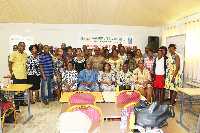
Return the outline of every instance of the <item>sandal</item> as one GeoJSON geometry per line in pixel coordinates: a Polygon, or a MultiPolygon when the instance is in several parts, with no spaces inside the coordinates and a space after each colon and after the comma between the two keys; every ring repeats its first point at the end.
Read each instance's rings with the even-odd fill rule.
{"type": "Polygon", "coordinates": [[[31,104],[35,104],[35,102],[31,102],[31,104]]]}
{"type": "Polygon", "coordinates": [[[38,99],[38,100],[35,101],[40,102],[42,101],[38,99]]]}

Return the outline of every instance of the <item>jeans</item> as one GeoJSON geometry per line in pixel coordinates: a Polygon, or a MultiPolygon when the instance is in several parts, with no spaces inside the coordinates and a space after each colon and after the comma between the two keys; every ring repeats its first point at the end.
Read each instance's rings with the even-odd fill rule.
{"type": "Polygon", "coordinates": [[[52,86],[53,88],[52,84],[52,80],[53,82],[52,77],[46,77],[47,79],[45,82],[42,76],[41,79],[41,89],[42,99],[44,103],[45,101],[46,103],[47,99],[52,99],[53,97],[53,89],[52,86]],[[48,85],[48,95],[47,97],[47,93],[46,89],[48,85]]]}

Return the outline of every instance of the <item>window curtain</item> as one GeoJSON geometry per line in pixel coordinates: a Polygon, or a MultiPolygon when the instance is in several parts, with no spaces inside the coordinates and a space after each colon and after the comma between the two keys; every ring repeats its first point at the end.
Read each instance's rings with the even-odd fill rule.
{"type": "Polygon", "coordinates": [[[184,32],[185,30],[186,38],[185,55],[185,61],[186,73],[186,77],[192,79],[200,80],[200,47],[200,23],[198,18],[197,20],[185,23],[184,32]]]}

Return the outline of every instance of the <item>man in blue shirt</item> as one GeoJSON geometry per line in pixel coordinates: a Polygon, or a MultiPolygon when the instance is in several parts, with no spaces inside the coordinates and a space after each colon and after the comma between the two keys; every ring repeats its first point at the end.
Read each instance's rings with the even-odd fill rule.
{"type": "Polygon", "coordinates": [[[76,82],[80,84],[79,85],[78,91],[88,91],[99,92],[98,78],[98,74],[97,70],[93,69],[92,68],[92,63],[89,61],[87,61],[86,64],[86,69],[81,70],[78,76],[78,81],[76,82]]]}
{"type": "Polygon", "coordinates": [[[65,59],[67,55],[68,55],[66,49],[66,44],[64,43],[62,43],[61,47],[63,50],[63,55],[65,59]]]}
{"type": "MultiPolygon", "coordinates": [[[[142,56],[145,58],[149,57],[148,56],[147,54],[149,50],[150,49],[151,49],[150,45],[147,45],[145,48],[145,52],[142,56]]],[[[158,56],[154,53],[153,52],[153,57],[157,58],[156,57],[158,56]]]]}
{"type": "Polygon", "coordinates": [[[50,46],[46,45],[44,47],[44,52],[41,56],[40,54],[39,61],[39,65],[41,73],[41,88],[42,98],[45,105],[48,105],[47,99],[51,100],[53,96],[52,82],[53,74],[53,64],[52,57],[49,53],[49,47],[50,46]],[[47,95],[46,90],[48,84],[48,97],[47,95]]]}

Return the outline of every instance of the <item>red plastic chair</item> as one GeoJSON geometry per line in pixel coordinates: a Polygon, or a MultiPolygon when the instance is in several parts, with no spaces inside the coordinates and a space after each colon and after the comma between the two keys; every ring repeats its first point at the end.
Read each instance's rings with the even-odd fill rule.
{"type": "Polygon", "coordinates": [[[120,91],[116,96],[115,99],[115,103],[126,103],[135,102],[139,102],[140,101],[142,97],[139,91],[135,90],[124,90],[120,91]]]}
{"type": "Polygon", "coordinates": [[[95,97],[91,92],[87,91],[77,91],[75,92],[71,95],[70,95],[68,100],[69,104],[77,104],[75,103],[80,104],[95,104],[96,102],[95,97]]]}
{"type": "Polygon", "coordinates": [[[87,115],[91,120],[93,122],[102,122],[103,114],[101,109],[95,105],[76,105],[71,107],[66,111],[69,112],[80,111],[87,115]]]}

